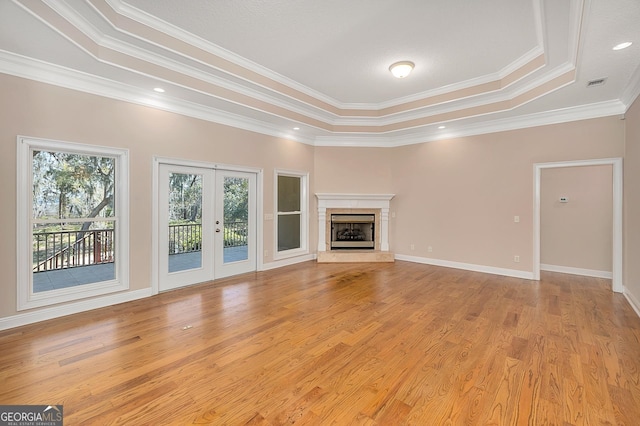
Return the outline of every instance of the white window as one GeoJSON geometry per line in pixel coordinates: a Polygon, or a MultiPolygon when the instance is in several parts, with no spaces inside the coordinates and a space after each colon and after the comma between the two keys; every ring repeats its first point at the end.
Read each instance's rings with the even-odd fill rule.
{"type": "Polygon", "coordinates": [[[308,253],[308,174],[295,172],[275,170],[275,186],[277,218],[276,223],[276,259],[284,258],[308,253]]]}
{"type": "Polygon", "coordinates": [[[18,201],[17,206],[18,310],[50,305],[129,289],[128,245],[128,151],[124,150],[31,138],[18,137],[18,201]]]}

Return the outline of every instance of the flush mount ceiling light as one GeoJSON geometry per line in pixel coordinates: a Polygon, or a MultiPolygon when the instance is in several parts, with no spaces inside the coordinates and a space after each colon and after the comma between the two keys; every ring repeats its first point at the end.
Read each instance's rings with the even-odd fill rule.
{"type": "Polygon", "coordinates": [[[626,48],[632,45],[632,42],[623,42],[613,47],[613,50],[621,50],[626,48]]]}
{"type": "Polygon", "coordinates": [[[389,69],[393,75],[397,78],[404,78],[408,76],[413,69],[415,65],[413,62],[407,61],[401,61],[393,64],[389,67],[389,69]]]}
{"type": "Polygon", "coordinates": [[[163,88],[157,87],[153,89],[155,91],[159,93],[163,93],[166,91],[163,88]]]}

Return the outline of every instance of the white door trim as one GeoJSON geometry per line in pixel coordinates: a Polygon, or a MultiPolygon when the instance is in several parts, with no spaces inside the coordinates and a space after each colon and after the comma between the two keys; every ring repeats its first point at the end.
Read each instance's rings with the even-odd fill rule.
{"type": "Polygon", "coordinates": [[[587,166],[608,165],[612,165],[613,171],[613,198],[612,202],[613,216],[613,231],[612,235],[613,239],[612,256],[612,291],[622,293],[624,288],[622,276],[623,266],[623,162],[622,158],[610,158],[606,159],[584,160],[562,162],[542,163],[534,164],[534,237],[533,260],[533,270],[534,280],[540,280],[540,237],[541,227],[540,223],[541,209],[540,191],[542,169],[569,167],[587,166]]]}
{"type": "Polygon", "coordinates": [[[257,259],[256,270],[260,271],[264,269],[264,261],[261,255],[264,247],[263,216],[263,173],[263,169],[243,166],[238,166],[220,163],[214,163],[202,161],[181,159],[168,157],[154,156],[153,158],[152,171],[153,175],[152,184],[152,239],[151,282],[152,295],[159,294],[159,238],[158,234],[159,218],[159,213],[157,208],[159,200],[159,165],[164,164],[180,166],[189,166],[194,167],[235,171],[252,173],[256,173],[256,186],[257,216],[256,225],[257,239],[256,243],[257,247],[257,259]]]}

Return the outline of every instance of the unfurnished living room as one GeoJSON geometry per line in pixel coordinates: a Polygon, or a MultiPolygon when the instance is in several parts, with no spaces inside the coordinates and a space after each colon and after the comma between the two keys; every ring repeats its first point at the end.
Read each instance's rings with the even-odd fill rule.
{"type": "Polygon", "coordinates": [[[293,0],[0,0],[0,217],[3,221],[0,255],[0,424],[131,425],[634,425],[640,419],[640,9],[639,0],[374,0],[331,1],[293,0]]]}

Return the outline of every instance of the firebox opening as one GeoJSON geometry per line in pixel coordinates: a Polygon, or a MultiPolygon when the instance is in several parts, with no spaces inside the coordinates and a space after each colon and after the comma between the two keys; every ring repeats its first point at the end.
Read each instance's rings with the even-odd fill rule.
{"type": "Polygon", "coordinates": [[[369,249],[373,250],[375,247],[375,214],[331,214],[331,250],[350,249],[369,249]]]}

